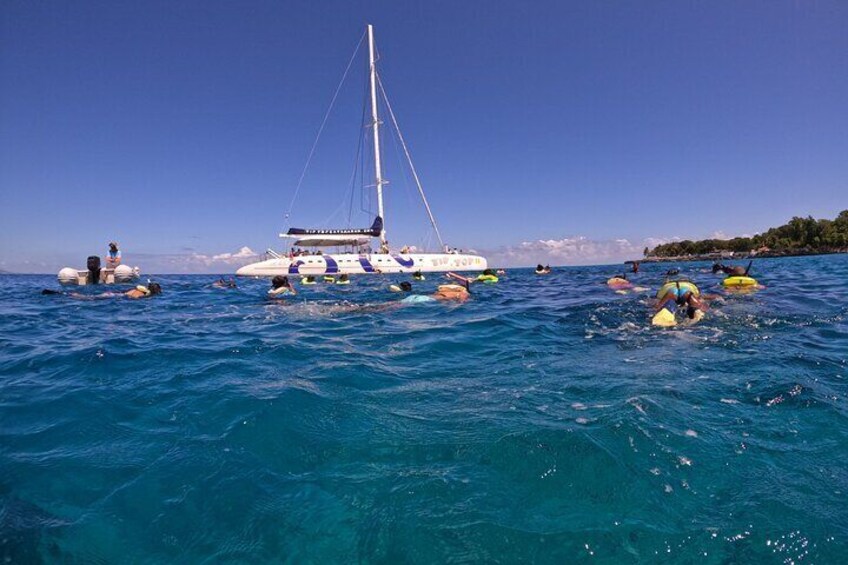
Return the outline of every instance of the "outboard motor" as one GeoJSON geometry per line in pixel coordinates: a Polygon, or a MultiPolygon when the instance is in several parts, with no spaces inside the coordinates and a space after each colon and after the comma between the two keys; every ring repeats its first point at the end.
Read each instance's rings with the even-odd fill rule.
{"type": "Polygon", "coordinates": [[[99,256],[89,256],[87,260],[87,269],[88,271],[87,284],[99,284],[100,280],[101,268],[101,262],[99,256]]]}

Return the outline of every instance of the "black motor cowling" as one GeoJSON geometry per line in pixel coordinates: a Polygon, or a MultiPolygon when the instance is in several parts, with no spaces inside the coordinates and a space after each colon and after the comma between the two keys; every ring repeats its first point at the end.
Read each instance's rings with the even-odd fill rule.
{"type": "Polygon", "coordinates": [[[90,284],[99,284],[100,280],[101,266],[100,256],[89,256],[87,260],[87,268],[88,272],[87,283],[90,284]]]}

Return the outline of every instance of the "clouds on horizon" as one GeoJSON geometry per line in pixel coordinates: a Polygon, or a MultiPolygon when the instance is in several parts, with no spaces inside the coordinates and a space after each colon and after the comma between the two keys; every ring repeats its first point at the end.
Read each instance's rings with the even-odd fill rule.
{"type": "MultiPolygon", "coordinates": [[[[262,259],[260,255],[247,246],[243,246],[236,251],[213,254],[200,253],[190,248],[183,248],[183,252],[167,253],[125,252],[123,258],[125,264],[139,267],[144,274],[223,274],[234,273],[239,266],[262,259]]],[[[85,269],[86,256],[69,260],[66,254],[53,256],[34,258],[17,261],[6,259],[0,259],[0,270],[15,273],[40,273],[49,274],[56,273],[63,267],[85,269]]]]}
{"type": "Polygon", "coordinates": [[[492,266],[519,267],[534,266],[538,264],[565,265],[585,265],[613,263],[642,258],[644,247],[652,248],[663,243],[680,240],[680,237],[662,238],[647,238],[636,243],[624,238],[609,240],[596,240],[583,236],[577,236],[557,239],[544,239],[522,242],[516,245],[506,246],[484,253],[492,266]]]}
{"type": "MultiPolygon", "coordinates": [[[[488,259],[490,265],[494,267],[526,267],[538,264],[563,265],[585,265],[618,263],[626,260],[642,258],[644,247],[652,248],[660,244],[682,239],[678,237],[653,237],[634,242],[624,238],[605,240],[596,240],[581,235],[556,239],[540,239],[478,252],[488,259]]],[[[191,248],[184,248],[182,253],[129,253],[125,255],[125,264],[140,267],[143,273],[156,274],[233,274],[238,267],[262,259],[261,255],[247,246],[241,246],[237,251],[214,253],[201,253],[191,248]]],[[[45,260],[16,262],[0,261],[0,270],[15,272],[37,272],[48,273],[57,272],[62,266],[84,266],[84,259],[64,265],[45,260]]]]}
{"type": "Polygon", "coordinates": [[[127,258],[130,264],[136,261],[143,272],[178,274],[219,274],[234,273],[237,268],[245,264],[260,260],[260,254],[254,251],[249,246],[243,246],[234,252],[226,252],[215,254],[204,254],[193,251],[185,253],[163,254],[133,254],[127,258]]]}

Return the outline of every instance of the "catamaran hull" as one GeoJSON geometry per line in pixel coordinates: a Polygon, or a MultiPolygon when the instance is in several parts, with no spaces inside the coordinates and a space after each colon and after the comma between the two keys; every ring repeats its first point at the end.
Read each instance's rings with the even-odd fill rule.
{"type": "Polygon", "coordinates": [[[339,254],[305,255],[289,258],[275,258],[247,265],[238,269],[236,275],[243,276],[309,275],[340,274],[376,274],[428,272],[469,271],[481,271],[487,269],[487,260],[481,256],[466,254],[414,253],[412,254],[339,254]]]}

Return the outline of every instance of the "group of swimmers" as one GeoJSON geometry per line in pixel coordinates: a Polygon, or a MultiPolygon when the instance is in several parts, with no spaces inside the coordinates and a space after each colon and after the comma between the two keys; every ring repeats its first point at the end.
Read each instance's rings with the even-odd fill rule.
{"type": "Polygon", "coordinates": [[[142,299],[161,295],[162,291],[161,284],[150,281],[145,285],[137,285],[133,288],[129,290],[121,292],[105,292],[97,294],[86,294],[75,292],[58,291],[49,289],[42,290],[41,295],[62,295],[81,300],[91,300],[115,298],[142,299]]]}
{"type": "MultiPolygon", "coordinates": [[[[457,281],[461,284],[450,283],[438,285],[436,292],[426,297],[422,295],[411,295],[436,300],[445,300],[464,301],[471,295],[470,285],[477,280],[469,278],[450,272],[445,275],[449,278],[457,281]]],[[[270,298],[280,298],[287,295],[296,295],[297,291],[287,275],[276,275],[271,280],[271,287],[267,293],[270,298]]],[[[413,289],[411,281],[404,281],[389,287],[391,291],[411,294],[413,289]]],[[[422,274],[419,280],[424,279],[422,274]]],[[[348,275],[341,275],[340,278],[348,275]]],[[[418,299],[414,301],[422,301],[418,299]]]]}
{"type": "MultiPolygon", "coordinates": [[[[657,292],[653,310],[652,324],[660,326],[673,326],[677,324],[676,314],[681,313],[685,322],[692,323],[699,321],[708,309],[707,302],[719,296],[703,294],[696,284],[687,278],[679,277],[679,269],[671,269],[665,273],[665,280],[657,292]]],[[[748,263],[747,267],[737,266],[727,266],[716,262],[711,269],[713,274],[723,273],[729,276],[722,283],[726,290],[742,290],[762,288],[754,279],[748,276],[752,263],[748,263]]],[[[625,272],[613,276],[606,281],[607,285],[618,293],[625,294],[631,291],[647,291],[647,288],[634,286],[625,272]]],[[[638,273],[638,263],[633,263],[631,272],[638,273]]]]}
{"type": "MultiPolygon", "coordinates": [[[[716,296],[703,295],[694,282],[680,277],[677,268],[666,272],[665,281],[657,292],[652,321],[654,325],[667,326],[676,324],[675,315],[681,312],[691,323],[700,320],[708,309],[707,302],[716,296]]],[[[413,282],[406,281],[390,285],[389,290],[408,295],[400,302],[448,301],[463,302],[471,296],[471,285],[476,282],[493,283],[505,272],[488,269],[472,279],[452,272],[444,274],[452,282],[438,285],[432,294],[413,294],[413,282]]],[[[124,292],[106,292],[95,295],[46,289],[41,292],[45,295],[64,295],[75,299],[90,300],[113,298],[141,299],[162,295],[162,289],[160,283],[150,281],[145,285],[138,285],[124,292]]],[[[266,292],[269,299],[282,298],[287,295],[293,296],[299,294],[287,275],[277,275],[271,279],[271,288],[266,292]]],[[[624,294],[630,291],[647,291],[647,288],[633,286],[626,273],[620,273],[607,280],[607,285],[617,292],[624,294]]],[[[727,266],[717,263],[712,268],[713,273],[724,273],[732,277],[746,276],[751,267],[727,266]]],[[[237,288],[236,280],[220,278],[212,283],[210,287],[228,289],[237,288]]],[[[337,279],[330,277],[337,284],[345,284],[349,282],[348,274],[342,274],[337,279]]],[[[315,276],[307,275],[302,280],[302,284],[315,284],[315,276]]],[[[423,273],[418,272],[413,275],[413,280],[420,281],[425,279],[423,273]]],[[[538,265],[537,273],[551,268],[538,265]]],[[[638,266],[634,265],[633,272],[638,272],[638,266]]]]}

